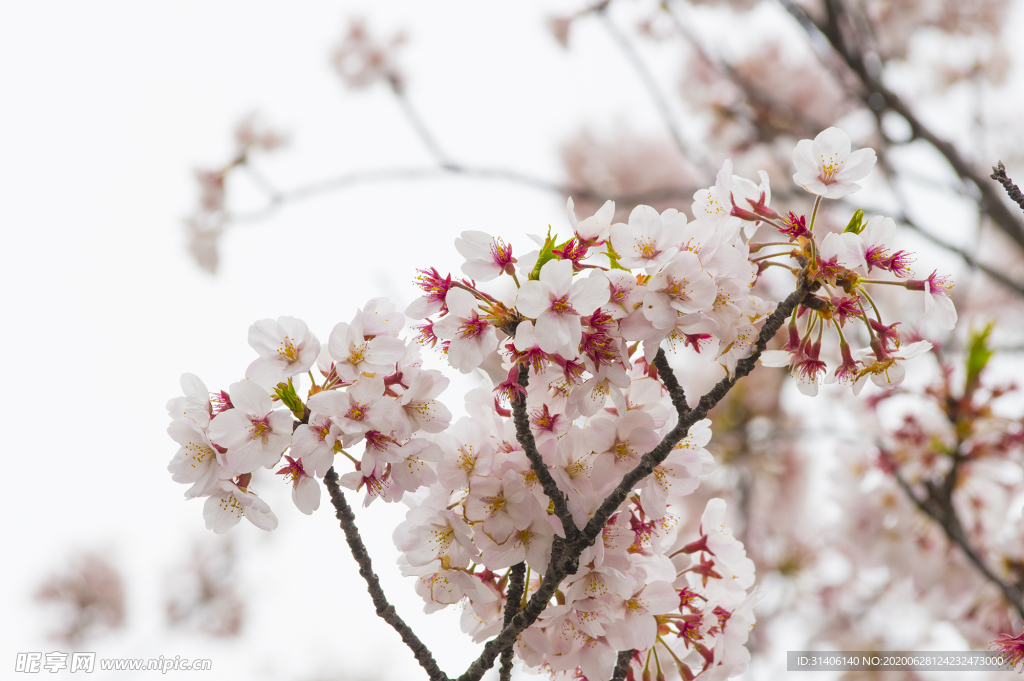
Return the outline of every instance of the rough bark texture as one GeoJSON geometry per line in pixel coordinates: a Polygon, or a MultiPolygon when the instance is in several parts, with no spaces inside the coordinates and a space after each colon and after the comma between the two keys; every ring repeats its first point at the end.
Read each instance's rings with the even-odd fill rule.
{"type": "MultiPolygon", "coordinates": [[[[516,394],[512,400],[512,408],[517,440],[524,450],[545,493],[554,505],[555,513],[561,523],[567,540],[575,537],[579,533],[568,509],[565,495],[558,487],[537,449],[526,408],[526,400],[524,394],[516,394]]],[[[528,384],[529,372],[529,365],[525,363],[519,365],[517,384],[525,390],[528,384]]]]}
{"type": "MultiPolygon", "coordinates": [[[[525,586],[524,580],[526,565],[524,561],[512,566],[509,573],[508,589],[504,617],[504,626],[508,626],[512,619],[519,610],[525,586]]],[[[499,681],[510,681],[513,664],[513,650],[511,646],[503,651],[501,655],[501,665],[499,681]]]]}
{"type": "MultiPolygon", "coordinates": [[[[457,681],[478,681],[493,664],[500,652],[513,644],[519,634],[533,623],[545,608],[564,578],[578,570],[580,554],[594,542],[608,520],[639,482],[667,457],[676,444],[686,437],[689,427],[703,418],[728,393],[738,380],[751,372],[768,342],[808,294],[805,283],[802,279],[800,285],[769,315],[761,329],[755,350],[749,357],[739,361],[733,375],[722,380],[707,394],[703,396],[697,406],[679,414],[679,421],[656,448],[643,456],[637,467],[630,471],[604,501],[585,528],[559,552],[553,551],[540,587],[527,604],[496,637],[485,644],[483,652],[457,681]]],[[[663,376],[673,374],[665,361],[661,361],[663,376]]],[[[677,397],[685,400],[676,380],[677,397]]],[[[673,403],[679,406],[674,396],[673,403]]]]}
{"type": "Polygon", "coordinates": [[[410,649],[419,663],[428,674],[431,681],[450,681],[448,677],[439,667],[426,646],[405,623],[385,597],[378,578],[373,571],[371,560],[355,524],[354,514],[346,501],[338,483],[338,475],[332,467],[325,476],[324,481],[352,554],[359,566],[359,573],[364,579],[378,615],[398,632],[404,642],[410,649]]]}

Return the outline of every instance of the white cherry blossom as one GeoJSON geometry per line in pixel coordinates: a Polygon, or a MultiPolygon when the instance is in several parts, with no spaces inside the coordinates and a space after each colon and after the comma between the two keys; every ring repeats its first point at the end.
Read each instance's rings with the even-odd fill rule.
{"type": "Polygon", "coordinates": [[[497,336],[494,327],[481,318],[477,299],[465,289],[453,288],[446,294],[447,315],[433,324],[434,334],[439,338],[450,341],[447,352],[447,357],[450,364],[463,373],[467,373],[477,368],[486,356],[497,348],[497,336]]]}
{"type": "Polygon", "coordinates": [[[240,473],[248,473],[262,466],[269,468],[276,464],[284,450],[290,445],[292,433],[292,418],[289,412],[283,409],[275,410],[267,391],[252,381],[246,380],[232,384],[228,390],[234,408],[220,413],[210,423],[209,435],[213,443],[226,448],[225,461],[230,468],[240,473]]]}
{"type": "Polygon", "coordinates": [[[312,367],[320,351],[320,343],[310,331],[304,322],[293,317],[283,316],[276,320],[270,319],[260,320],[250,326],[248,334],[249,345],[259,353],[259,358],[250,363],[246,371],[246,378],[254,381],[265,388],[269,389],[293,376],[304,373],[312,367]]]}
{"type": "Polygon", "coordinates": [[[837,199],[857,191],[861,188],[857,182],[868,175],[875,164],[876,156],[873,149],[867,148],[851,152],[851,140],[845,132],[837,128],[831,127],[818,134],[813,141],[807,139],[799,141],[793,153],[793,162],[797,171],[793,176],[794,182],[809,192],[830,199],[837,199]]]}
{"type": "Polygon", "coordinates": [[[520,313],[535,320],[535,337],[540,348],[546,352],[556,352],[565,347],[574,357],[582,336],[580,317],[592,314],[595,310],[608,302],[610,294],[606,277],[599,271],[573,282],[573,263],[567,260],[553,260],[546,263],[541,269],[538,280],[524,282],[518,292],[516,306],[520,313]]]}
{"type": "Polygon", "coordinates": [[[614,248],[619,257],[620,264],[628,269],[645,268],[648,274],[652,274],[669,260],[679,250],[687,220],[686,215],[674,209],[669,209],[659,215],[655,209],[649,206],[639,205],[630,214],[628,224],[618,223],[611,226],[610,237],[614,248]]]}

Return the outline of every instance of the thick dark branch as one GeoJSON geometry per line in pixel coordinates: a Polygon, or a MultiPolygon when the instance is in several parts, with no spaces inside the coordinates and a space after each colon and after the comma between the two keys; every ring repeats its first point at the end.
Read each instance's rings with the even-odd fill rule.
{"type": "Polygon", "coordinates": [[[583,530],[577,542],[581,551],[594,542],[606,523],[634,488],[658,466],[687,434],[690,426],[704,418],[707,414],[732,388],[738,380],[751,372],[767,344],[808,293],[802,281],[800,286],[785,299],[765,321],[760,331],[756,348],[750,356],[738,361],[733,375],[722,379],[710,392],[703,396],[695,407],[680,414],[678,423],[651,452],[644,455],[638,465],[624,476],[619,484],[604,501],[583,530]]]}
{"type": "MultiPolygon", "coordinates": [[[[524,561],[512,566],[509,573],[508,587],[503,626],[507,627],[519,610],[525,586],[524,579],[526,566],[524,561]]],[[[501,667],[498,681],[510,681],[513,664],[513,648],[510,646],[501,652],[501,667]]]]}
{"type": "MultiPolygon", "coordinates": [[[[512,400],[512,408],[517,440],[524,450],[533,470],[537,477],[545,493],[553,503],[555,512],[562,525],[566,540],[572,540],[579,532],[568,509],[566,496],[557,486],[537,448],[526,409],[526,401],[525,394],[516,394],[512,400]]],[[[529,364],[521,363],[516,383],[525,390],[528,385],[529,364]]]]}
{"type": "Polygon", "coordinates": [[[669,364],[663,350],[660,347],[652,363],[658,369],[658,375],[669,392],[670,398],[678,414],[681,416],[690,410],[683,390],[669,364]]]}
{"type": "Polygon", "coordinates": [[[1019,188],[1006,174],[1005,168],[1003,163],[999,161],[996,167],[993,168],[993,173],[989,176],[1000,183],[1004,188],[1009,197],[1024,210],[1024,195],[1019,188]]]}
{"type": "Polygon", "coordinates": [[[577,572],[580,554],[594,542],[608,520],[639,482],[667,457],[676,444],[686,437],[689,427],[706,416],[707,412],[717,404],[735,384],[738,379],[750,373],[767,344],[789,316],[808,294],[805,282],[802,278],[800,286],[783,301],[765,321],[759,334],[758,342],[751,356],[739,361],[732,376],[722,380],[707,395],[703,396],[697,406],[679,415],[679,422],[663,439],[655,449],[643,456],[638,466],[628,473],[612,493],[605,499],[592,519],[578,536],[558,551],[554,550],[541,584],[527,604],[497,636],[486,643],[481,654],[457,681],[478,681],[493,664],[500,652],[513,644],[520,633],[532,624],[546,607],[565,576],[577,572]]]}
{"type": "Polygon", "coordinates": [[[923,500],[913,491],[910,484],[896,471],[894,475],[898,484],[911,501],[924,513],[930,517],[941,527],[950,541],[959,546],[969,560],[986,579],[1000,590],[1006,602],[1012,606],[1020,618],[1024,619],[1024,595],[1016,585],[1006,583],[991,571],[968,540],[952,503],[951,496],[940,492],[946,487],[929,486],[929,496],[923,500]]]}
{"type": "Polygon", "coordinates": [[[624,681],[629,668],[629,665],[634,651],[631,648],[630,650],[620,651],[617,657],[617,662],[610,681],[624,681]]]}
{"type": "Polygon", "coordinates": [[[924,139],[943,155],[960,178],[973,184],[980,194],[978,205],[1006,235],[1024,249],[1024,225],[1019,218],[1010,211],[997,191],[982,173],[964,158],[953,144],[941,138],[923,124],[901,98],[883,84],[877,69],[873,71],[862,53],[846,39],[843,30],[846,13],[840,0],[826,0],[827,17],[823,23],[816,22],[809,18],[803,10],[791,0],[780,0],[785,8],[809,34],[813,40],[823,36],[862,84],[861,96],[864,102],[878,113],[887,109],[899,114],[907,121],[911,129],[912,139],[924,139]]]}
{"type": "Polygon", "coordinates": [[[338,476],[332,466],[324,478],[329,494],[352,554],[359,566],[359,572],[366,582],[378,616],[394,628],[399,634],[404,642],[412,651],[416,659],[428,674],[431,681],[450,681],[448,677],[439,667],[426,646],[404,622],[386,598],[377,576],[373,571],[370,557],[357,529],[353,512],[344,497],[338,483],[338,476]]]}

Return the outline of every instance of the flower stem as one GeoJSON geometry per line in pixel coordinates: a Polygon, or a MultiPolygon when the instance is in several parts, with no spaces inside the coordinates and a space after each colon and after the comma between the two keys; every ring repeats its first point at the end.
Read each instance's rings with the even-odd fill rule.
{"type": "Polygon", "coordinates": [[[810,223],[808,227],[808,231],[813,232],[814,228],[817,212],[822,199],[820,195],[816,197],[812,212],[810,223]]]}
{"type": "Polygon", "coordinates": [[[786,252],[781,252],[765,255],[750,259],[750,262],[757,262],[780,256],[791,256],[791,251],[786,252]]]}

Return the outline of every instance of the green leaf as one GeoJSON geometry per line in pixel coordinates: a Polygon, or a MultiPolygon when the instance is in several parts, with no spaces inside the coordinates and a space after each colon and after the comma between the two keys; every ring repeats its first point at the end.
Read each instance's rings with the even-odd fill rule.
{"type": "Polygon", "coordinates": [[[290,379],[286,382],[281,382],[275,387],[274,392],[275,396],[300,420],[304,417],[305,406],[297,394],[290,379]]]}
{"type": "Polygon", "coordinates": [[[851,232],[859,235],[863,230],[865,226],[863,221],[864,215],[864,211],[861,209],[857,209],[846,227],[843,231],[844,233],[851,232]]]}
{"type": "Polygon", "coordinates": [[[966,361],[966,384],[968,392],[977,387],[980,375],[994,354],[989,345],[989,341],[993,327],[993,322],[990,322],[980,330],[972,330],[968,338],[966,361]]]}
{"type": "Polygon", "coordinates": [[[536,263],[529,276],[530,281],[539,279],[540,271],[544,264],[556,258],[553,252],[556,243],[557,235],[551,236],[551,228],[549,224],[547,234],[544,245],[541,249],[536,263]]]}
{"type": "Polygon", "coordinates": [[[613,248],[610,240],[607,240],[605,243],[610,264],[610,268],[631,272],[629,269],[621,265],[618,261],[619,256],[618,255],[613,248]]]}

